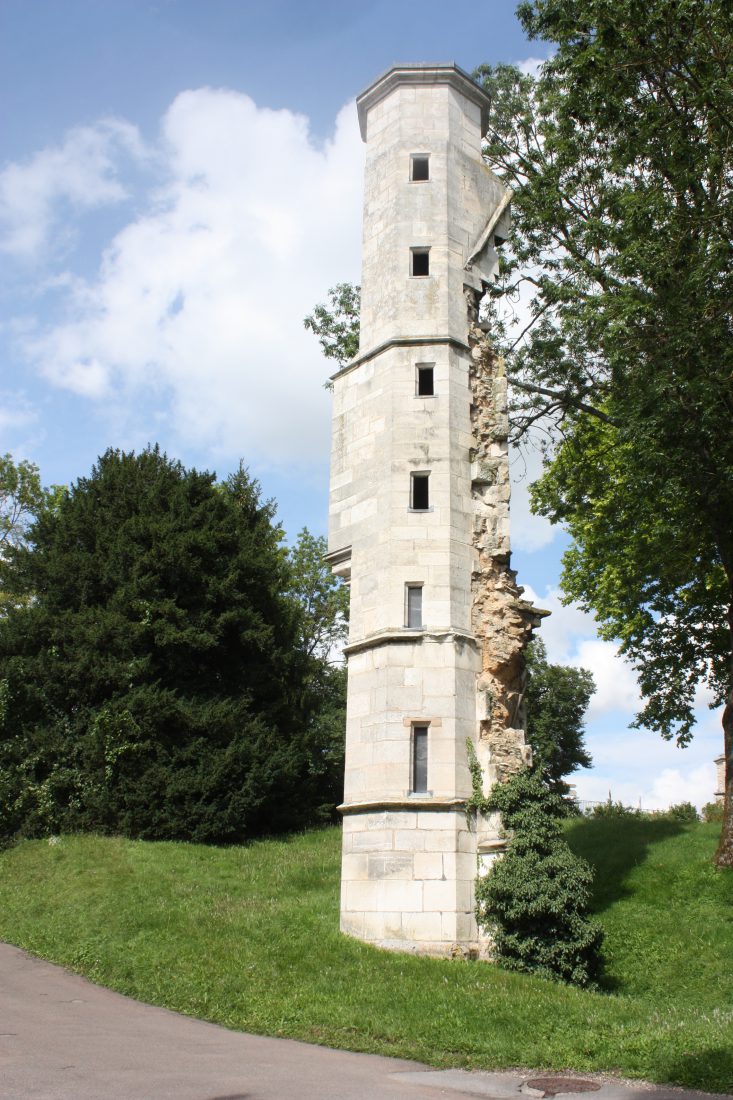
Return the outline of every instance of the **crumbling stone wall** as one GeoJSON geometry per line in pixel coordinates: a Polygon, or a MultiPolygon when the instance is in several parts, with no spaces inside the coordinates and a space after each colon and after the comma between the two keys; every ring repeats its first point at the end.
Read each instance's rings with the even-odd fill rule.
{"type": "Polygon", "coordinates": [[[523,588],[516,583],[516,572],[510,568],[509,507],[510,494],[508,436],[507,382],[503,360],[495,354],[479,322],[477,303],[467,294],[469,328],[472,443],[473,544],[475,555],[472,577],[472,627],[481,645],[481,671],[477,679],[478,731],[477,754],[488,788],[495,782],[504,780],[531,762],[531,751],[525,741],[524,687],[526,677],[524,651],[534,629],[540,624],[542,613],[522,598],[523,588]]]}

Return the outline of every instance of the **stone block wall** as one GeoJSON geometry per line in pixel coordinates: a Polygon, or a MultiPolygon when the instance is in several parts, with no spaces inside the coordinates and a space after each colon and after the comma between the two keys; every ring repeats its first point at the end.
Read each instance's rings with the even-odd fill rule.
{"type": "Polygon", "coordinates": [[[473,906],[473,894],[476,865],[475,836],[470,830],[461,806],[439,810],[424,808],[411,810],[377,810],[362,814],[347,814],[344,819],[341,931],[387,948],[450,956],[459,951],[476,951],[478,942],[473,906]]]}
{"type": "Polygon", "coordinates": [[[505,209],[505,190],[481,160],[481,119],[486,97],[460,70],[450,65],[396,67],[357,100],[367,145],[360,355],[334,377],[329,558],[351,585],[342,882],[342,930],[381,946],[437,954],[474,953],[480,948],[472,901],[477,865],[497,849],[496,821],[469,826],[465,810],[472,791],[466,743],[474,745],[490,781],[502,777],[527,759],[522,726],[523,646],[538,617],[522,599],[509,564],[506,380],[477,323],[477,300],[497,265],[490,219],[505,209]],[[418,784],[413,770],[417,727],[427,742],[427,780],[418,784]],[[430,248],[429,275],[411,275],[410,256],[413,248],[430,248]],[[420,624],[407,625],[408,587],[420,588],[422,611],[420,624]],[[427,508],[411,500],[411,476],[429,474],[427,508]],[[433,367],[434,394],[418,395],[418,367],[433,367]],[[429,180],[411,179],[412,156],[429,156],[429,180]]]}

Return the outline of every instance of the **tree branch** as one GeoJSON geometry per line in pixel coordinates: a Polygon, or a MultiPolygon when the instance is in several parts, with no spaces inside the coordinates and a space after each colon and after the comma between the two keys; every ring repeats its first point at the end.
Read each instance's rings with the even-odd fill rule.
{"type": "Polygon", "coordinates": [[[510,384],[526,392],[543,396],[550,398],[559,408],[571,407],[594,417],[612,426],[620,427],[620,422],[606,413],[566,391],[559,391],[529,383],[520,381],[507,372],[507,377],[510,384]]]}

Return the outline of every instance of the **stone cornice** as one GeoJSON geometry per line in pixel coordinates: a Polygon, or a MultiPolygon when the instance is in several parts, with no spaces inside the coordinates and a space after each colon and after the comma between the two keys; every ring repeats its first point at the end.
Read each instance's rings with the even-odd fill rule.
{"type": "Polygon", "coordinates": [[[344,647],[343,654],[348,655],[368,649],[390,644],[421,643],[427,639],[441,642],[447,639],[459,640],[477,646],[478,642],[473,634],[457,629],[433,630],[419,630],[406,628],[391,630],[385,630],[352,643],[344,647]]]}
{"type": "Polygon", "coordinates": [[[323,561],[332,566],[337,565],[351,558],[352,550],[352,546],[350,545],[328,552],[323,555],[323,561]]]}
{"type": "Polygon", "coordinates": [[[361,353],[342,367],[329,378],[332,382],[355,369],[363,363],[394,347],[424,346],[449,344],[469,353],[471,349],[468,343],[452,336],[439,335],[433,336],[396,337],[385,341],[364,353],[361,353]]]}
{"type": "Polygon", "coordinates": [[[344,816],[387,811],[419,811],[452,812],[465,810],[468,800],[464,798],[433,798],[404,797],[400,798],[389,798],[353,803],[344,803],[337,807],[338,811],[344,816]]]}
{"type": "Polygon", "coordinates": [[[446,63],[420,63],[396,64],[386,71],[358,96],[356,100],[361,135],[363,141],[367,141],[367,116],[370,109],[387,96],[397,87],[405,84],[432,85],[447,84],[481,109],[481,135],[486,132],[491,101],[487,93],[473,80],[469,74],[453,62],[446,63]]]}
{"type": "Polygon", "coordinates": [[[499,203],[489,218],[481,233],[470,249],[469,256],[464,266],[465,271],[470,269],[477,258],[485,249],[499,221],[511,203],[514,193],[511,189],[506,189],[499,203]]]}

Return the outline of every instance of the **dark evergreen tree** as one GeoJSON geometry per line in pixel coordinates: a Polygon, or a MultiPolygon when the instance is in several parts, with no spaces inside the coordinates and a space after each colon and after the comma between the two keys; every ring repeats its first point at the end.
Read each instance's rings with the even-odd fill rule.
{"type": "Polygon", "coordinates": [[[326,783],[313,761],[313,737],[303,735],[300,697],[299,610],[289,593],[290,571],[271,503],[261,501],[258,486],[242,469],[219,487],[211,474],[188,471],[153,447],[138,455],[109,450],[53,510],[44,510],[29,533],[30,545],[14,551],[10,575],[17,595],[34,594],[0,621],[0,737],[0,820],[5,834],[94,829],[141,837],[224,842],[305,825],[316,819],[326,783]]]}
{"type": "Polygon", "coordinates": [[[590,915],[593,875],[590,865],[572,852],[562,835],[560,820],[566,813],[562,798],[552,793],[539,775],[524,771],[494,786],[488,798],[479,801],[482,812],[499,812],[509,839],[507,852],[493,864],[488,873],[476,880],[476,911],[478,922],[492,936],[494,960],[505,969],[528,972],[582,986],[595,986],[602,970],[602,928],[590,915]]]}

